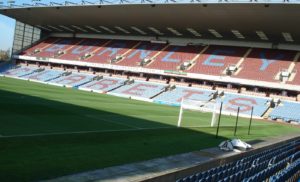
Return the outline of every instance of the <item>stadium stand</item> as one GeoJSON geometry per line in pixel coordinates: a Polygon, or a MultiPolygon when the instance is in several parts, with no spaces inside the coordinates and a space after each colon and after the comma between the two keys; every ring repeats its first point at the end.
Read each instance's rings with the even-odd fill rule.
{"type": "Polygon", "coordinates": [[[296,85],[300,85],[300,62],[298,61],[300,61],[299,59],[294,68],[295,72],[295,75],[292,81],[288,82],[290,84],[296,85]]]}
{"type": "MultiPolygon", "coordinates": [[[[220,76],[225,74],[229,66],[236,66],[236,73],[233,73],[233,77],[254,80],[273,82],[278,82],[280,72],[288,69],[296,55],[296,51],[290,51],[263,49],[252,49],[240,47],[224,46],[211,46],[207,47],[199,46],[178,46],[162,44],[157,44],[143,41],[117,40],[93,39],[48,38],[44,41],[21,53],[29,56],[42,57],[53,57],[64,60],[75,60],[98,63],[111,64],[134,67],[141,66],[141,62],[145,59],[150,59],[150,62],[142,66],[153,69],[164,70],[170,70],[174,71],[178,70],[183,63],[189,62],[192,64],[183,71],[191,73],[220,76]]],[[[287,82],[291,84],[300,85],[299,76],[300,64],[298,63],[294,68],[296,74],[293,80],[287,82]]]]}
{"type": "MultiPolygon", "coordinates": [[[[298,172],[298,176],[300,176],[299,174],[300,168],[300,159],[298,159],[285,169],[279,172],[280,173],[270,177],[269,181],[271,182],[275,182],[288,181],[290,178],[292,181],[296,181],[297,180],[297,176],[296,176],[298,172]],[[295,175],[295,177],[293,180],[293,175],[295,175]]],[[[299,178],[298,179],[299,181],[299,178]]]]}
{"type": "Polygon", "coordinates": [[[190,61],[197,56],[203,48],[204,47],[194,46],[172,46],[172,45],[167,47],[163,50],[155,57],[155,61],[147,66],[147,68],[157,69],[166,70],[177,70],[177,67],[181,65],[183,62],[190,61]]]}
{"type": "Polygon", "coordinates": [[[22,77],[22,78],[26,78],[40,81],[47,82],[52,80],[55,79],[59,78],[64,72],[65,71],[53,70],[45,70],[38,72],[28,75],[22,77]]]}
{"type": "Polygon", "coordinates": [[[138,44],[138,41],[117,40],[116,40],[112,40],[108,42],[107,42],[96,50],[93,54],[95,54],[93,56],[85,60],[85,61],[97,63],[104,63],[109,64],[111,60],[115,59],[118,56],[126,56],[123,54],[126,54],[131,51],[132,48],[138,44]]]}
{"type": "MultiPolygon", "coordinates": [[[[0,13],[16,20],[10,64],[0,67],[0,76],[4,76],[2,85],[14,84],[11,77],[28,81],[42,82],[47,84],[124,97],[131,99],[175,106],[180,106],[182,99],[188,99],[206,101],[210,107],[223,103],[222,114],[232,117],[212,117],[212,129],[203,125],[181,128],[174,126],[177,116],[174,121],[157,123],[158,114],[143,108],[135,102],[132,113],[122,105],[128,105],[126,99],[114,100],[106,96],[101,99],[104,109],[63,101],[64,95],[51,99],[51,88],[42,90],[44,94],[34,94],[42,89],[32,87],[19,91],[12,91],[21,86],[4,89],[2,94],[7,98],[22,98],[37,109],[37,104],[56,106],[53,114],[63,106],[84,116],[75,120],[75,124],[64,130],[62,122],[40,126],[31,118],[35,128],[28,131],[2,131],[0,137],[6,140],[30,136],[27,143],[38,144],[39,140],[31,143],[31,138],[47,135],[56,135],[48,138],[54,143],[52,139],[70,134],[72,156],[66,153],[67,160],[60,160],[57,169],[53,169],[51,158],[58,155],[42,156],[54,150],[46,148],[45,153],[38,147],[24,146],[41,156],[22,156],[20,165],[19,155],[13,155],[15,147],[3,147],[13,150],[1,152],[15,158],[15,164],[6,166],[5,171],[0,177],[12,181],[39,181],[63,175],[82,172],[84,177],[78,177],[74,180],[86,180],[101,174],[108,181],[115,181],[111,177],[126,176],[125,181],[134,176],[141,180],[160,181],[159,177],[179,182],[263,182],[299,181],[300,173],[300,140],[296,130],[300,125],[300,29],[295,20],[300,16],[299,9],[300,0],[292,1],[287,0],[258,2],[257,0],[241,1],[216,0],[212,1],[139,1],[105,1],[91,2],[83,0],[79,2],[37,2],[19,4],[12,1],[0,2],[0,13]],[[248,152],[226,152],[210,147],[233,136],[229,133],[233,127],[235,116],[239,110],[240,114],[236,118],[234,137],[244,138],[255,147],[248,152]],[[153,165],[153,157],[162,157],[157,160],[163,161],[167,158],[178,166],[152,165],[157,169],[149,170],[141,165],[135,168],[122,165],[143,160],[151,160],[153,165]],[[279,120],[299,126],[276,125],[272,122],[259,124],[257,118],[262,119],[279,120]],[[179,164],[173,156],[163,157],[182,152],[190,152],[179,155],[192,159],[179,164]],[[139,142],[118,140],[126,137],[128,133],[133,136],[143,136],[139,142]],[[175,145],[179,138],[195,140],[195,144],[175,145]],[[249,126],[238,125],[239,117],[250,117],[249,126]],[[86,116],[91,120],[81,132],[78,124],[86,116]],[[102,141],[110,137],[100,137],[105,133],[114,136],[105,147],[102,141]],[[237,128],[248,129],[248,135],[236,135],[237,128]],[[262,147],[267,142],[269,134],[278,136],[272,139],[274,144],[262,147]],[[225,118],[223,126],[226,133],[219,135],[220,122],[225,118]],[[116,175],[111,175],[112,168],[121,165],[116,175]],[[109,170],[108,175],[98,172],[97,167],[109,170]],[[142,173],[133,170],[143,168],[148,178],[143,178],[142,173]],[[100,138],[89,144],[84,141],[92,137],[100,138]],[[73,145],[79,138],[83,139],[84,145],[73,145]],[[125,158],[134,151],[143,155],[125,158]],[[121,107],[115,112],[113,107],[114,102],[121,107]],[[150,144],[160,140],[164,143],[155,146],[150,144]],[[251,136],[252,113],[255,119],[251,136]],[[198,156],[203,163],[198,162],[192,155],[198,156]],[[129,124],[118,122],[119,118],[130,123],[129,124]],[[86,175],[87,170],[93,170],[91,176],[86,175]],[[105,149],[104,153],[99,153],[98,147],[105,149]],[[214,122],[218,120],[217,128],[213,128],[214,122]],[[40,161],[45,162],[45,166],[38,165],[40,161]],[[146,112],[149,117],[140,117],[146,112]],[[134,146],[131,151],[125,146],[134,146]],[[88,161],[80,166],[82,160],[88,161]],[[156,136],[165,132],[165,136],[156,136]],[[289,139],[293,135],[298,139],[289,139]],[[121,142],[128,145],[119,146],[121,142]],[[203,140],[205,145],[196,139],[203,140]],[[29,166],[29,170],[21,171],[29,166]],[[86,159],[86,155],[93,159],[86,159]],[[44,133],[36,130],[41,129],[44,133]]],[[[180,125],[183,108],[174,108],[160,107],[164,117],[170,112],[177,115],[179,110],[178,127],[180,125]]],[[[34,109],[23,109],[22,105],[7,103],[22,111],[21,116],[35,116],[34,109]]],[[[201,110],[197,102],[186,102],[191,105],[190,109],[201,110]]],[[[86,94],[78,94],[78,98],[87,99],[86,94]]],[[[60,115],[62,120],[72,114],[60,115]]],[[[70,89],[60,92],[71,94],[70,89]]],[[[20,123],[19,118],[13,117],[18,120],[9,123],[20,123]]],[[[210,119],[208,115],[203,115],[204,120],[210,119]]],[[[53,116],[47,115],[49,122],[53,116]]],[[[42,138],[41,143],[47,145],[42,138]]],[[[248,122],[244,119],[239,122],[248,122]]]]}
{"type": "Polygon", "coordinates": [[[19,77],[25,76],[31,74],[36,70],[39,69],[34,67],[21,66],[17,66],[12,69],[6,71],[1,74],[3,74],[8,76],[19,77]]]}
{"type": "MultiPolygon", "coordinates": [[[[223,111],[229,113],[236,113],[240,106],[240,113],[246,115],[251,115],[251,111],[253,106],[253,116],[261,117],[266,111],[269,107],[269,103],[270,99],[258,97],[241,95],[237,94],[225,93],[224,97],[216,99],[219,102],[223,102],[223,111]]],[[[186,87],[176,87],[176,89],[169,91],[167,91],[154,98],[155,102],[165,104],[176,105],[180,105],[181,99],[184,98],[188,99],[205,101],[209,101],[214,98],[212,96],[215,91],[208,90],[202,89],[197,89],[186,87]]]]}
{"type": "Polygon", "coordinates": [[[152,98],[154,103],[166,104],[168,105],[179,106],[182,98],[197,100],[208,101],[216,99],[219,102],[223,102],[223,114],[236,114],[239,106],[240,108],[240,114],[250,117],[252,108],[253,106],[253,116],[261,118],[263,116],[273,120],[280,119],[287,122],[294,121],[300,123],[300,116],[298,112],[300,109],[300,103],[296,102],[282,101],[281,104],[273,109],[265,116],[264,115],[268,110],[270,108],[271,98],[266,97],[250,96],[227,92],[220,98],[214,97],[216,90],[210,90],[202,88],[169,85],[161,83],[140,81],[139,79],[135,81],[123,78],[113,77],[105,77],[87,74],[88,73],[75,73],[57,70],[26,66],[22,66],[12,67],[10,63],[1,67],[1,70],[6,70],[1,72],[1,74],[9,76],[19,77],[23,79],[27,79],[40,81],[55,85],[70,87],[77,87],[83,90],[105,93],[109,92],[117,96],[127,96],[147,99],[152,98]]]}
{"type": "Polygon", "coordinates": [[[186,99],[199,100],[204,101],[208,101],[211,99],[211,95],[215,92],[213,91],[201,89],[198,89],[186,87],[177,87],[173,90],[170,90],[163,93],[156,97],[155,98],[155,102],[166,104],[176,105],[180,105],[182,98],[186,99]]]}
{"type": "Polygon", "coordinates": [[[253,49],[249,55],[244,61],[241,65],[241,70],[237,73],[236,77],[241,78],[255,80],[273,82],[279,81],[274,79],[278,73],[284,69],[288,69],[289,66],[292,62],[296,54],[296,52],[292,51],[274,50],[264,49],[253,49]]]}
{"type": "Polygon", "coordinates": [[[166,84],[162,84],[152,83],[140,81],[134,81],[134,83],[128,85],[124,85],[124,86],[112,91],[112,93],[114,93],[124,95],[133,96],[137,97],[150,98],[158,94],[163,91],[165,90],[163,89],[167,86],[166,84]]]}
{"type": "Polygon", "coordinates": [[[40,52],[47,48],[48,47],[52,46],[54,43],[60,40],[60,38],[49,38],[37,44],[26,50],[21,53],[23,55],[32,56],[30,55],[35,55],[35,54],[40,52]]]}
{"type": "Polygon", "coordinates": [[[245,54],[248,49],[248,48],[233,47],[227,46],[209,46],[209,48],[203,53],[202,53],[196,61],[196,63],[188,72],[204,74],[213,75],[219,76],[220,75],[225,71],[228,66],[232,65],[236,65],[245,54]]]}
{"type": "Polygon", "coordinates": [[[52,45],[47,47],[40,52],[36,54],[33,55],[37,57],[59,58],[63,53],[67,51],[83,40],[81,39],[72,39],[70,38],[68,39],[64,38],[66,39],[61,39],[52,43],[52,45]]]}
{"type": "Polygon", "coordinates": [[[142,60],[149,58],[147,59],[150,59],[151,58],[159,52],[166,45],[162,44],[156,44],[147,42],[143,42],[140,44],[135,48],[131,50],[131,51],[124,59],[117,63],[117,65],[128,66],[140,66],[142,60]]]}
{"type": "Polygon", "coordinates": [[[104,77],[104,78],[99,80],[95,80],[86,84],[83,85],[78,88],[80,88],[87,89],[85,90],[90,90],[98,92],[106,92],[111,91],[111,90],[119,87],[123,85],[126,80],[121,78],[108,77],[104,77]]]}
{"type": "Polygon", "coordinates": [[[270,113],[269,117],[274,120],[277,119],[281,119],[286,122],[295,121],[300,123],[300,112],[299,114],[300,108],[300,104],[296,102],[289,102],[285,101],[280,104],[280,105],[273,109],[274,110],[270,113]]]}
{"type": "MultiPolygon", "coordinates": [[[[195,174],[189,176],[181,179],[178,179],[177,182],[195,182],[214,181],[225,182],[238,181],[249,182],[264,181],[269,179],[276,180],[282,176],[281,174],[286,174],[286,171],[292,169],[296,166],[299,166],[300,153],[299,149],[300,141],[298,140],[289,143],[278,147],[269,149],[259,153],[249,156],[243,158],[233,162],[229,163],[195,174]]],[[[289,178],[290,176],[285,177],[289,178]]]]}
{"type": "Polygon", "coordinates": [[[64,76],[58,78],[50,81],[50,82],[55,84],[64,85],[68,87],[77,87],[81,85],[85,84],[91,81],[96,76],[92,75],[82,74],[77,73],[74,73],[64,76]]]}
{"type": "Polygon", "coordinates": [[[97,39],[82,39],[79,44],[78,44],[74,46],[70,49],[63,55],[59,57],[59,59],[68,60],[82,60],[85,55],[94,51],[100,46],[107,42],[109,40],[97,39]]]}
{"type": "Polygon", "coordinates": [[[243,114],[247,115],[251,115],[251,111],[253,106],[253,116],[257,116],[259,117],[263,116],[263,115],[270,106],[269,101],[270,103],[270,99],[259,97],[241,95],[237,94],[225,93],[225,97],[224,95],[221,99],[218,99],[219,102],[223,101],[223,110],[226,112],[232,113],[236,113],[238,111],[238,107],[240,107],[240,113],[243,114]]]}

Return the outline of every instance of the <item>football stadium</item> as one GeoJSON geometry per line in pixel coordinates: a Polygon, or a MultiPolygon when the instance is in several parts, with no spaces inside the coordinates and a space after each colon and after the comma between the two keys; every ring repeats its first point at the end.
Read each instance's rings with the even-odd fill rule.
{"type": "Polygon", "coordinates": [[[122,181],[189,182],[284,182],[300,182],[300,5],[300,1],[296,0],[145,0],[56,1],[0,2],[0,14],[16,20],[11,57],[8,61],[0,61],[0,182],[46,181],[53,182],[122,181]]]}

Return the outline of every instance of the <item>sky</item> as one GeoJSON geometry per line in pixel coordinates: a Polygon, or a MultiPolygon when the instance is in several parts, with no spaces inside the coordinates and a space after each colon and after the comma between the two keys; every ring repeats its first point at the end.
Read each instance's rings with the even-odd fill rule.
{"type": "Polygon", "coordinates": [[[0,16],[0,50],[4,50],[11,49],[13,43],[13,39],[15,24],[15,20],[12,19],[8,17],[1,15],[0,16]]]}

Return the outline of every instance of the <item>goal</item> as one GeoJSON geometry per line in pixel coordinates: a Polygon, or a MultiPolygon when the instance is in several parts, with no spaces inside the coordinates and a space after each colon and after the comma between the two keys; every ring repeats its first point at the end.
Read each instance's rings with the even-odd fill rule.
{"type": "Polygon", "coordinates": [[[220,103],[216,102],[216,101],[198,100],[182,99],[181,104],[178,120],[178,127],[181,127],[184,111],[185,110],[189,110],[196,111],[204,113],[212,113],[211,123],[211,127],[213,127],[217,125],[218,120],[220,112],[220,103]]]}

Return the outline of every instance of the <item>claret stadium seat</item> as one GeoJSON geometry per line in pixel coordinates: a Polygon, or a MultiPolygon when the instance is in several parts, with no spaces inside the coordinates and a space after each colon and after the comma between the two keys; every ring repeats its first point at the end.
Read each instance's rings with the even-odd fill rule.
{"type": "Polygon", "coordinates": [[[278,80],[275,80],[276,75],[284,69],[288,69],[296,54],[296,52],[292,51],[275,50],[265,49],[253,49],[246,59],[244,61],[241,66],[241,71],[235,76],[238,78],[248,79],[255,80],[273,82],[278,82],[278,80]]]}
{"type": "MultiPolygon", "coordinates": [[[[226,74],[226,70],[231,66],[236,66],[236,72],[232,76],[236,78],[273,82],[279,82],[279,73],[289,68],[296,55],[295,51],[276,50],[255,48],[253,49],[241,47],[225,46],[217,46],[211,45],[207,47],[201,46],[179,46],[164,44],[152,43],[144,41],[118,40],[90,39],[54,38],[49,38],[23,52],[27,56],[54,58],[64,60],[80,61],[105,64],[111,64],[134,67],[141,66],[140,64],[147,59],[149,62],[143,65],[144,68],[172,71],[179,71],[184,63],[189,63],[188,67],[182,71],[190,73],[199,74],[219,76],[226,74]],[[37,50],[36,54],[32,54],[37,50]],[[241,59],[245,56],[245,59],[241,59]]],[[[300,85],[299,76],[300,64],[298,63],[293,70],[297,71],[296,72],[295,78],[286,83],[300,85]]]]}
{"type": "Polygon", "coordinates": [[[101,39],[84,39],[80,41],[80,43],[74,46],[66,52],[67,53],[59,57],[59,59],[66,60],[78,61],[79,60],[84,60],[82,57],[89,53],[91,53],[100,47],[108,41],[109,40],[101,39]]]}
{"type": "Polygon", "coordinates": [[[140,66],[141,61],[144,59],[153,57],[155,55],[162,49],[167,45],[163,44],[158,44],[147,42],[141,42],[137,47],[132,49],[125,57],[122,61],[118,62],[117,65],[128,66],[140,66]]]}
{"type": "Polygon", "coordinates": [[[287,82],[287,83],[295,85],[300,85],[300,60],[299,58],[295,66],[293,71],[295,72],[295,75],[292,81],[287,82]]]}
{"type": "Polygon", "coordinates": [[[61,50],[61,52],[67,51],[74,46],[82,41],[82,39],[78,39],[66,38],[65,39],[61,39],[53,43],[52,44],[52,45],[47,47],[41,51],[41,52],[34,55],[34,56],[38,57],[55,58],[60,59],[58,58],[62,55],[58,54],[61,50]]]}
{"type": "Polygon", "coordinates": [[[138,44],[140,42],[136,41],[120,40],[111,40],[98,48],[96,52],[93,53],[95,54],[91,57],[85,60],[85,61],[89,62],[106,64],[110,64],[110,61],[118,56],[120,56],[126,53],[128,54],[134,46],[138,44]]]}
{"type": "Polygon", "coordinates": [[[49,38],[41,42],[26,50],[21,53],[23,55],[31,56],[35,56],[34,52],[37,50],[40,50],[36,52],[42,51],[46,49],[46,48],[51,46],[56,42],[62,39],[60,38],[49,38]]]}
{"type": "Polygon", "coordinates": [[[148,68],[166,70],[174,70],[176,71],[178,66],[180,66],[183,62],[190,61],[197,56],[203,48],[202,46],[173,46],[171,45],[166,48],[157,55],[154,59],[155,61],[147,66],[146,67],[148,68]]]}
{"type": "Polygon", "coordinates": [[[196,59],[196,63],[189,71],[189,72],[201,74],[205,74],[218,76],[223,74],[227,67],[231,65],[236,65],[245,54],[249,48],[234,47],[228,46],[209,46],[207,50],[203,53],[200,55],[198,59],[196,59]]]}

